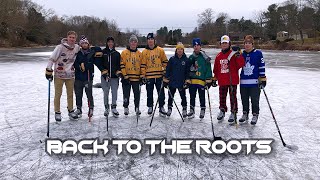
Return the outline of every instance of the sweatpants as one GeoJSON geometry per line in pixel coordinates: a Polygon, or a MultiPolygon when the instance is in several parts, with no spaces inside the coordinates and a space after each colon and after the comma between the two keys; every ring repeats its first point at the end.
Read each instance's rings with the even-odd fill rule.
{"type": "Polygon", "coordinates": [[[101,76],[101,86],[103,90],[104,94],[104,102],[105,108],[109,108],[109,97],[110,87],[111,85],[112,102],[112,106],[115,107],[117,103],[118,90],[119,84],[119,78],[110,78],[108,82],[107,82],[103,76],[101,76]]]}
{"type": "Polygon", "coordinates": [[[89,107],[89,108],[93,108],[94,106],[94,102],[92,94],[92,81],[88,82],[89,81],[85,81],[75,80],[74,87],[74,89],[76,97],[76,105],[78,109],[81,109],[82,107],[82,101],[83,93],[83,89],[85,89],[85,92],[88,99],[89,107]]]}
{"type": "Polygon", "coordinates": [[[231,89],[229,85],[227,86],[219,86],[219,96],[220,104],[219,109],[224,110],[222,111],[227,112],[228,109],[226,103],[226,99],[228,91],[229,91],[230,98],[231,110],[232,113],[236,113],[238,112],[237,95],[237,86],[235,85],[232,86],[233,91],[231,95],[231,89]]]}
{"type": "Polygon", "coordinates": [[[200,87],[197,85],[195,85],[191,84],[189,88],[190,98],[190,106],[194,108],[195,106],[195,102],[197,90],[198,92],[200,103],[200,107],[203,108],[201,109],[206,108],[205,101],[205,89],[204,87],[200,87]]]}
{"type": "Polygon", "coordinates": [[[249,114],[250,110],[249,105],[249,97],[251,101],[252,110],[252,114],[259,114],[259,106],[260,92],[260,88],[258,87],[240,87],[241,101],[242,99],[243,112],[245,112],[249,114]]]}
{"type": "MultiPolygon", "coordinates": [[[[185,89],[181,88],[178,89],[181,99],[181,103],[182,107],[187,107],[186,94],[185,89]]],[[[175,93],[177,89],[178,88],[169,87],[169,91],[171,92],[172,96],[172,98],[169,93],[169,97],[168,102],[168,107],[171,107],[172,109],[173,100],[175,93]]]]}
{"type": "Polygon", "coordinates": [[[130,94],[131,88],[132,86],[134,96],[134,100],[135,108],[139,107],[140,97],[140,83],[139,81],[135,82],[136,81],[130,81],[130,84],[126,85],[122,84],[123,94],[123,107],[127,108],[129,105],[130,94]]]}
{"type": "Polygon", "coordinates": [[[54,99],[54,111],[56,112],[60,112],[60,100],[61,98],[63,85],[65,84],[67,93],[67,106],[69,111],[71,111],[73,108],[73,97],[74,83],[74,79],[64,79],[56,78],[55,76],[54,81],[55,92],[54,99]]]}
{"type": "Polygon", "coordinates": [[[153,97],[154,86],[156,86],[157,91],[159,96],[159,107],[163,107],[165,104],[165,99],[164,88],[161,89],[162,82],[162,78],[151,78],[153,79],[148,79],[148,83],[146,84],[147,96],[147,106],[149,107],[153,107],[154,100],[153,97]]]}

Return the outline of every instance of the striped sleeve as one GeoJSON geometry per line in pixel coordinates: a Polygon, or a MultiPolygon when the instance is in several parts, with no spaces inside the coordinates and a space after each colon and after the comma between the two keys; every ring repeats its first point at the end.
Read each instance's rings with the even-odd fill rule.
{"type": "Polygon", "coordinates": [[[142,52],[141,58],[141,62],[140,67],[141,71],[140,75],[141,73],[140,77],[142,77],[142,78],[146,76],[146,62],[147,62],[144,54],[146,53],[142,52]]]}
{"type": "Polygon", "coordinates": [[[259,77],[265,77],[266,76],[265,71],[265,64],[264,59],[261,51],[260,53],[260,57],[259,55],[260,60],[259,67],[259,77]]]}
{"type": "Polygon", "coordinates": [[[120,65],[121,71],[123,75],[125,78],[126,80],[128,77],[125,66],[125,60],[126,56],[125,58],[125,52],[122,52],[121,55],[121,60],[120,65]]]}

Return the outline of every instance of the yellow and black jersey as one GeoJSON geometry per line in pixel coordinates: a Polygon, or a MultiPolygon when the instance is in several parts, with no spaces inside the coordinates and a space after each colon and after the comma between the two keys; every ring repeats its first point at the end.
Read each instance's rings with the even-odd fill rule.
{"type": "Polygon", "coordinates": [[[168,60],[163,49],[160,47],[156,46],[155,48],[151,49],[147,47],[147,48],[143,50],[142,55],[142,65],[144,65],[146,66],[145,73],[145,77],[148,79],[154,78],[158,78],[162,77],[165,73],[166,68],[168,61],[168,60]]]}
{"type": "Polygon", "coordinates": [[[143,78],[143,75],[145,71],[145,67],[141,67],[142,57],[142,53],[138,50],[125,49],[121,54],[121,63],[120,68],[121,66],[121,71],[125,79],[129,78],[130,81],[139,81],[142,76],[143,78]]]}

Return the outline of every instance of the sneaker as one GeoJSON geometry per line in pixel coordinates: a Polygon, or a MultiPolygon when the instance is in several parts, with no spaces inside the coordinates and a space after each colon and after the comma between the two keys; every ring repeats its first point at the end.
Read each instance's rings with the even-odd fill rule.
{"type": "Polygon", "coordinates": [[[62,120],[61,116],[61,112],[55,112],[55,119],[57,122],[61,122],[61,118],[62,120]]]}
{"type": "Polygon", "coordinates": [[[141,115],[141,112],[139,108],[135,108],[136,115],[141,115]]]}
{"type": "Polygon", "coordinates": [[[183,118],[186,118],[187,116],[187,107],[183,107],[182,114],[183,118]]]}
{"type": "Polygon", "coordinates": [[[152,115],[153,111],[153,107],[149,107],[148,110],[148,115],[152,115]]]}
{"type": "Polygon", "coordinates": [[[254,112],[252,119],[251,120],[251,124],[254,125],[257,123],[258,118],[258,114],[255,114],[254,112]]]}
{"type": "Polygon", "coordinates": [[[247,121],[248,121],[249,117],[248,118],[248,113],[244,111],[242,116],[239,120],[239,122],[242,122],[240,123],[247,121]]]}
{"type": "Polygon", "coordinates": [[[116,108],[116,105],[112,105],[112,110],[111,110],[114,117],[119,117],[119,113],[116,108]]]}
{"type": "Polygon", "coordinates": [[[223,120],[224,116],[225,118],[225,114],[224,110],[220,109],[220,111],[217,117],[217,120],[220,120],[218,121],[223,120]]]}
{"type": "Polygon", "coordinates": [[[70,119],[77,119],[78,117],[78,116],[75,111],[76,110],[72,110],[68,112],[70,113],[68,114],[70,119]]]}
{"type": "Polygon", "coordinates": [[[231,113],[228,120],[229,123],[234,123],[235,121],[235,117],[236,119],[235,114],[236,113],[231,112],[231,113]]]}
{"type": "Polygon", "coordinates": [[[201,108],[200,114],[199,118],[202,119],[204,118],[205,114],[205,108],[201,108]]]}
{"type": "Polygon", "coordinates": [[[93,115],[93,108],[89,108],[88,115],[88,117],[92,117],[93,115]]]}
{"type": "Polygon", "coordinates": [[[172,113],[172,107],[168,107],[167,116],[170,117],[172,113]]]}
{"type": "Polygon", "coordinates": [[[127,115],[129,114],[129,109],[130,108],[126,107],[124,109],[124,114],[127,115]]]}
{"type": "Polygon", "coordinates": [[[82,116],[82,112],[81,108],[76,108],[78,109],[74,112],[77,114],[78,118],[81,118],[82,116]]]}
{"type": "Polygon", "coordinates": [[[160,116],[164,116],[163,117],[167,116],[167,112],[165,111],[164,107],[160,107],[159,110],[159,112],[160,116]]]}
{"type": "Polygon", "coordinates": [[[189,119],[191,119],[195,117],[194,110],[194,108],[192,107],[190,107],[190,111],[187,115],[189,119]]]}

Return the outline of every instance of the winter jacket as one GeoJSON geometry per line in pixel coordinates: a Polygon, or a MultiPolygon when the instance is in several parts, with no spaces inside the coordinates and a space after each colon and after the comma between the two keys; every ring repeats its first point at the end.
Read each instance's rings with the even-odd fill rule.
{"type": "Polygon", "coordinates": [[[191,84],[202,86],[205,86],[206,82],[211,82],[212,80],[212,70],[210,62],[206,61],[202,54],[203,53],[196,54],[194,53],[189,57],[190,61],[190,72],[191,84]]]}
{"type": "Polygon", "coordinates": [[[114,49],[110,50],[107,46],[107,48],[103,49],[102,54],[103,52],[102,61],[102,66],[106,69],[108,70],[109,76],[109,77],[113,78],[117,78],[118,77],[117,74],[119,74],[121,71],[120,65],[121,59],[120,53],[114,49]]]}
{"type": "Polygon", "coordinates": [[[261,51],[254,49],[249,53],[245,51],[242,54],[245,61],[245,65],[242,68],[240,76],[240,86],[243,87],[258,87],[259,81],[258,82],[259,77],[263,77],[264,78],[266,77],[265,72],[265,64],[263,56],[261,51]]]}
{"type": "Polygon", "coordinates": [[[54,66],[54,74],[55,78],[66,79],[71,79],[75,77],[75,70],[73,66],[76,56],[80,49],[79,45],[75,44],[73,48],[71,46],[67,44],[67,39],[65,38],[61,40],[61,44],[57,45],[54,50],[49,59],[49,61],[47,65],[47,69],[52,69],[53,64],[54,66]]]}
{"type": "Polygon", "coordinates": [[[161,78],[165,73],[165,71],[168,61],[164,51],[161,47],[156,46],[152,49],[151,49],[148,47],[142,51],[142,63],[143,67],[145,64],[146,68],[145,74],[143,74],[147,79],[156,78],[161,78]]]}
{"type": "Polygon", "coordinates": [[[90,81],[92,81],[94,76],[94,63],[99,69],[100,70],[104,70],[104,68],[100,66],[100,62],[98,62],[102,60],[98,59],[102,57],[101,49],[100,48],[91,47],[88,51],[85,51],[81,49],[80,50],[77,54],[76,59],[74,63],[75,73],[75,79],[77,80],[84,81],[88,81],[88,74],[90,78],[90,81]],[[83,72],[81,68],[81,63],[84,63],[85,70],[83,72]]]}
{"type": "Polygon", "coordinates": [[[166,72],[165,76],[164,81],[169,81],[169,87],[178,88],[182,88],[186,80],[190,80],[189,73],[190,68],[190,64],[189,60],[184,53],[180,59],[176,53],[175,56],[173,56],[169,59],[168,64],[166,68],[166,72]]]}
{"type": "Polygon", "coordinates": [[[141,74],[145,73],[145,68],[143,67],[141,67],[142,57],[142,53],[138,50],[132,50],[128,48],[124,50],[123,50],[121,54],[121,63],[120,68],[121,66],[121,71],[125,79],[129,78],[130,81],[139,81],[142,76],[143,78],[143,75],[141,74]]]}
{"type": "Polygon", "coordinates": [[[216,56],[214,66],[214,71],[213,69],[214,75],[214,80],[218,80],[219,87],[220,86],[226,86],[231,84],[230,79],[230,74],[231,72],[231,77],[232,85],[236,85],[239,84],[239,74],[238,70],[244,66],[244,60],[242,55],[241,55],[237,57],[234,55],[232,56],[230,62],[228,59],[229,54],[233,51],[231,50],[230,50],[226,52],[225,53],[221,52],[216,56]],[[230,72],[229,74],[229,70],[230,68],[230,72]]]}

